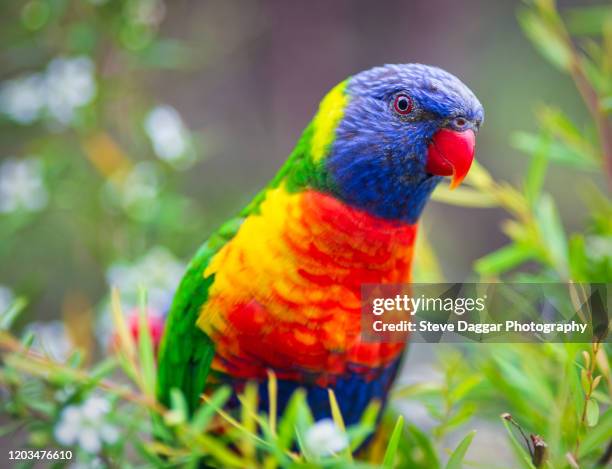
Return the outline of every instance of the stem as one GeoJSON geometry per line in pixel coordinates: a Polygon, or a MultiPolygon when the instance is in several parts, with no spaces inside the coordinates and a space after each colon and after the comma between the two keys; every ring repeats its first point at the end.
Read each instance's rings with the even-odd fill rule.
{"type": "Polygon", "coordinates": [[[599,97],[596,91],[591,85],[586,76],[578,58],[576,55],[570,70],[573,80],[596,124],[599,136],[601,148],[603,164],[608,178],[608,182],[612,187],[612,125],[605,112],[601,109],[599,97]]]}
{"type": "Polygon", "coordinates": [[[580,447],[580,433],[585,428],[586,420],[587,406],[593,391],[593,377],[596,365],[596,359],[600,346],[600,342],[594,342],[592,346],[589,363],[589,366],[587,370],[588,391],[585,391],[584,404],[577,431],[576,442],[574,452],[574,457],[577,463],[579,459],[578,454],[580,447]]]}
{"type": "Polygon", "coordinates": [[[603,166],[607,175],[609,185],[612,187],[612,123],[604,111],[601,105],[601,100],[597,91],[592,85],[588,78],[581,61],[581,55],[566,30],[562,22],[558,22],[557,26],[560,37],[565,41],[572,58],[569,70],[570,75],[596,125],[599,137],[601,148],[603,166]]]}
{"type": "MultiPolygon", "coordinates": [[[[18,340],[6,333],[0,331],[0,350],[4,349],[6,351],[22,355],[32,362],[42,366],[46,373],[53,369],[63,368],[62,364],[53,361],[41,354],[26,347],[18,340]]],[[[167,410],[164,406],[144,395],[137,393],[123,385],[118,384],[109,380],[100,380],[99,387],[105,390],[113,393],[133,403],[142,405],[159,414],[163,415],[167,410]]],[[[81,370],[70,368],[70,373],[79,381],[87,381],[91,379],[89,375],[81,370]]]]}
{"type": "Polygon", "coordinates": [[[517,428],[522,437],[529,452],[530,456],[533,461],[534,455],[534,449],[532,446],[533,441],[528,438],[520,424],[514,419],[512,415],[508,413],[504,417],[507,421],[511,423],[515,428],[517,428]]]}

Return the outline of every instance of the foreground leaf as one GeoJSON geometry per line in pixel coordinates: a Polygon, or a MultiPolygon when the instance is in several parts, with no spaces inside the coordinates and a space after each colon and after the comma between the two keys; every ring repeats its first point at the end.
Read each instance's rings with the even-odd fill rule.
{"type": "Polygon", "coordinates": [[[382,465],[383,468],[391,468],[393,467],[397,452],[399,443],[402,435],[402,431],[404,422],[403,416],[399,416],[397,420],[389,441],[384,457],[382,465]]]}
{"type": "Polygon", "coordinates": [[[462,440],[456,448],[451,455],[449,460],[446,466],[446,469],[461,469],[463,460],[468,449],[474,437],[476,432],[472,431],[462,440]]]}

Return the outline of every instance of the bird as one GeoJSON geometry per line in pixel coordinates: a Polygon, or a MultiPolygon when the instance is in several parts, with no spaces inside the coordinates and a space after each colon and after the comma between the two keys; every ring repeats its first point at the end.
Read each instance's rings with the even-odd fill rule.
{"type": "Polygon", "coordinates": [[[177,290],[168,315],[158,357],[157,399],[170,406],[172,388],[181,390],[192,413],[200,405],[203,392],[226,384],[238,395],[250,381],[258,383],[262,407],[269,401],[266,384],[270,371],[276,376],[279,414],[297,389],[304,389],[315,421],[330,417],[329,390],[334,392],[346,425],[357,423],[372,399],[385,405],[406,347],[405,343],[368,343],[360,330],[361,285],[409,283],[419,218],[434,188],[446,177],[454,189],[467,175],[474,158],[476,136],[484,118],[484,109],[474,93],[454,75],[440,68],[421,64],[388,64],[357,73],[330,88],[281,169],[244,209],[219,227],[201,246],[189,264],[177,290]]]}

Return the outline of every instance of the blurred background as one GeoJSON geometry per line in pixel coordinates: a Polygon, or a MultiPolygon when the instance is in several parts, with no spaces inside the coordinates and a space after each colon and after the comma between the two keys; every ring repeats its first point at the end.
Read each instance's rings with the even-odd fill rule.
{"type": "MultiPolygon", "coordinates": [[[[383,63],[416,62],[437,65],[461,77],[476,93],[486,109],[486,122],[478,138],[477,158],[498,179],[515,182],[527,163],[526,158],[511,146],[511,134],[535,128],[534,106],[553,101],[579,120],[586,113],[570,81],[541,59],[520,30],[515,17],[518,3],[470,0],[459,4],[443,1],[316,1],[293,3],[281,1],[35,0],[3,3],[0,24],[0,236],[0,300],[6,305],[12,295],[26,295],[30,303],[25,320],[44,320],[69,315],[83,316],[104,309],[110,284],[119,286],[126,303],[134,300],[138,283],[148,287],[151,307],[163,313],[185,263],[211,230],[246,204],[281,165],[328,89],[346,76],[383,63]]],[[[448,280],[466,280],[475,259],[505,243],[498,226],[502,216],[497,210],[450,207],[433,202],[427,209],[423,221],[448,280]]],[[[569,231],[583,222],[574,188],[583,182],[570,172],[553,170],[546,184],[556,198],[569,231]]]]}
{"type": "MultiPolygon", "coordinates": [[[[279,0],[254,1],[138,0],[33,0],[1,2],[0,24],[0,313],[21,296],[29,303],[17,326],[36,332],[36,341],[55,358],[64,359],[75,345],[93,355],[107,349],[110,338],[109,288],[117,285],[127,313],[136,308],[139,286],[147,288],[150,314],[163,318],[187,261],[212,230],[243,207],[280,167],[328,89],[351,74],[384,63],[418,62],[440,66],[461,78],[478,95],[486,110],[486,120],[478,138],[477,159],[498,180],[518,183],[529,161],[516,147],[521,147],[521,132],[535,132],[538,105],[552,102],[579,123],[588,116],[571,80],[543,60],[524,36],[515,17],[520,2],[419,0],[374,2],[365,0],[290,2],[279,0]]],[[[430,202],[422,223],[448,281],[471,279],[475,260],[507,243],[499,227],[503,210],[457,207],[430,202]]],[[[597,171],[577,174],[551,167],[545,185],[557,202],[566,231],[580,230],[586,220],[576,192],[588,179],[605,188],[603,177],[597,171]]],[[[432,347],[421,346],[415,350],[404,383],[429,377],[432,347]]],[[[480,451],[498,452],[494,434],[480,441],[480,451]]],[[[569,13],[576,5],[597,5],[603,2],[561,1],[560,8],[569,13]]]]}

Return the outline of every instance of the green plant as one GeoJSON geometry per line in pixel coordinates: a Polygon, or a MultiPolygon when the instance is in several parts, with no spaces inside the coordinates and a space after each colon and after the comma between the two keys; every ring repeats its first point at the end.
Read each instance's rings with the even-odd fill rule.
{"type": "MultiPolygon", "coordinates": [[[[0,316],[0,370],[1,413],[10,418],[0,428],[0,436],[23,437],[23,449],[35,451],[54,447],[74,450],[74,460],[91,467],[196,467],[201,460],[218,467],[409,467],[423,469],[478,467],[479,461],[467,448],[482,436],[471,431],[476,422],[487,421],[507,433],[507,443],[516,456],[499,462],[499,467],[600,468],[609,464],[612,437],[612,377],[609,344],[489,344],[439,347],[439,378],[395,389],[392,402],[380,425],[374,421],[378,404],[373,401],[359,425],[346,428],[332,392],[328,398],[334,421],[316,426],[302,392],[295,393],[284,413],[277,418],[273,398],[269,410],[258,411],[256,386],[250,384],[239,397],[239,406],[234,414],[223,408],[231,396],[225,387],[204,397],[202,405],[190,420],[183,395],[173,392],[171,407],[162,407],[155,399],[155,345],[147,327],[149,308],[156,302],[141,293],[124,294],[124,305],[116,292],[110,296],[115,335],[113,352],[97,358],[91,347],[74,351],[64,358],[55,357],[39,343],[38,333],[20,331],[25,320],[26,299],[12,299],[10,308],[0,316]],[[419,428],[410,415],[399,415],[400,403],[419,402],[432,418],[432,428],[419,428]],[[141,332],[135,339],[123,314],[126,306],[138,304],[137,323],[141,332]],[[321,432],[334,443],[325,452],[307,442],[321,432]],[[357,450],[365,439],[373,437],[367,452],[357,450]],[[70,432],[70,425],[78,423],[85,432],[70,432]]],[[[181,41],[167,40],[159,32],[159,2],[112,2],[106,5],[82,4],[76,10],[68,7],[76,2],[33,0],[14,8],[21,21],[6,30],[28,52],[36,51],[36,38],[50,38],[53,51],[68,51],[71,66],[78,66],[99,87],[96,99],[78,100],[67,115],[56,108],[39,108],[34,115],[4,112],[5,119],[21,127],[7,135],[7,145],[17,146],[23,135],[29,135],[27,147],[41,156],[42,168],[35,164],[21,168],[31,176],[43,175],[48,184],[75,173],[78,183],[59,186],[48,204],[55,212],[67,207],[80,214],[77,224],[61,217],[51,224],[70,246],[86,243],[100,265],[109,267],[114,259],[147,252],[155,244],[166,245],[181,253],[184,239],[199,238],[211,222],[203,217],[203,208],[177,191],[186,174],[179,171],[193,162],[202,137],[177,124],[181,119],[165,106],[157,107],[138,85],[152,68],[187,68],[194,51],[181,41]],[[184,142],[183,152],[173,153],[158,146],[145,129],[155,118],[171,118],[184,142]],[[97,74],[118,63],[132,73],[99,81],[97,74]],[[116,105],[129,95],[133,101],[129,113],[115,113],[116,105]],[[99,226],[117,224],[112,237],[99,233],[99,226]],[[61,124],[54,133],[38,132],[37,126],[61,124]],[[83,196],[79,188],[96,188],[83,196]]],[[[529,156],[529,167],[517,186],[497,179],[476,163],[464,185],[451,193],[443,186],[434,194],[435,201],[471,208],[498,207],[508,216],[501,226],[509,243],[475,262],[474,279],[489,281],[610,283],[612,278],[612,205],[600,180],[612,184],[612,9],[609,6],[581,7],[559,13],[553,0],[529,0],[519,12],[519,23],[548,61],[574,81],[590,117],[581,123],[556,107],[543,104],[536,111],[540,131],[512,135],[512,144],[529,156]],[[554,199],[544,183],[552,165],[581,179],[585,228],[568,234],[554,199]]],[[[33,269],[27,263],[29,250],[41,244],[40,220],[34,216],[46,193],[41,189],[41,177],[30,178],[38,198],[16,201],[28,208],[6,213],[0,226],[0,256],[4,259],[13,248],[26,259],[15,273],[33,269]]],[[[426,237],[420,239],[416,281],[442,281],[442,269],[426,237]]],[[[86,270],[92,263],[72,253],[66,257],[57,238],[43,246],[49,256],[86,270]]],[[[75,334],[91,326],[91,316],[74,314],[70,303],[66,308],[66,328],[75,334]]],[[[166,270],[181,270],[165,253],[141,261],[148,268],[163,261],[166,270]]],[[[20,65],[48,69],[45,61],[20,65]]],[[[268,383],[271,396],[275,396],[275,376],[268,383]]],[[[55,461],[57,467],[67,466],[72,461],[55,461]]],[[[79,312],[93,308],[88,304],[76,308],[79,312]]]]}
{"type": "MultiPolygon", "coordinates": [[[[555,164],[589,176],[600,171],[612,186],[612,129],[610,99],[612,91],[612,13],[609,7],[576,8],[565,13],[567,20],[558,13],[554,1],[534,0],[519,11],[519,20],[526,34],[549,61],[573,79],[591,117],[582,130],[560,110],[545,105],[537,111],[540,128],[539,134],[519,132],[512,139],[515,146],[530,156],[530,165],[519,187],[496,181],[480,165],[473,168],[465,186],[450,194],[445,187],[433,194],[438,201],[472,207],[502,207],[510,217],[501,226],[510,241],[507,245],[475,262],[474,268],[481,281],[558,282],[578,282],[609,283],[612,277],[612,204],[594,182],[585,178],[582,193],[586,223],[585,231],[567,235],[552,196],[543,190],[548,167],[555,164]]],[[[422,383],[395,391],[399,397],[421,400],[441,423],[433,432],[438,434],[453,413],[461,421],[464,415],[491,416],[504,409],[504,424],[522,467],[597,467],[609,464],[612,441],[612,394],[609,344],[595,342],[589,345],[571,344],[504,344],[464,346],[457,358],[457,350],[440,352],[440,361],[446,365],[443,383],[422,383]],[[462,392],[453,394],[451,382],[456,382],[462,392]],[[525,438],[515,438],[518,430],[525,438]]],[[[428,268],[436,263],[433,254],[427,249],[428,268]]]]}

